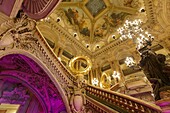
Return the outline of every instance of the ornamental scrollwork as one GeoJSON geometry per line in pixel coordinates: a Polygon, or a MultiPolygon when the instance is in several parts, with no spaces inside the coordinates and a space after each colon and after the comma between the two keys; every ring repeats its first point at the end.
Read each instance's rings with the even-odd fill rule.
{"type": "Polygon", "coordinates": [[[11,20],[9,20],[6,22],[2,24],[1,24],[0,28],[2,29],[6,29],[0,34],[0,50],[3,50],[16,47],[17,48],[22,48],[27,50],[33,46],[32,43],[37,41],[37,39],[33,36],[36,26],[35,28],[36,24],[35,21],[32,20],[28,18],[25,14],[21,14],[19,18],[15,18],[11,20]]]}

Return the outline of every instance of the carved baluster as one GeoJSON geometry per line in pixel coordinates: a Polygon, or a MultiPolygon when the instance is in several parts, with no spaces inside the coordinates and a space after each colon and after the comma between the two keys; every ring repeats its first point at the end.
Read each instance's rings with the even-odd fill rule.
{"type": "Polygon", "coordinates": [[[99,89],[99,98],[101,98],[101,93],[102,93],[99,89]]]}
{"type": "Polygon", "coordinates": [[[113,104],[116,105],[116,100],[115,95],[111,95],[111,99],[113,104]]]}
{"type": "Polygon", "coordinates": [[[144,109],[142,105],[136,103],[138,107],[138,110],[142,113],[144,113],[144,109]]]}

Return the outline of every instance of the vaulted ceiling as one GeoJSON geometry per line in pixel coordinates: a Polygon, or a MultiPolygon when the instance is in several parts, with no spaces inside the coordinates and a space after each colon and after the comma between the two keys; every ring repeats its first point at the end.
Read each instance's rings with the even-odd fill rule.
{"type": "Polygon", "coordinates": [[[132,20],[140,18],[145,23],[147,19],[143,0],[63,0],[51,15],[50,18],[54,20],[58,23],[68,32],[83,45],[88,49],[93,52],[97,50],[119,38],[119,33],[118,35],[117,29],[122,26],[125,20],[132,20]]]}
{"type": "MultiPolygon", "coordinates": [[[[131,20],[140,19],[143,23],[142,28],[150,33],[155,37],[152,49],[158,53],[163,53],[169,60],[169,49],[170,51],[169,38],[170,34],[168,32],[169,27],[170,23],[167,19],[169,14],[168,13],[168,7],[167,3],[170,3],[166,0],[163,1],[159,0],[63,0],[53,12],[47,17],[37,22],[37,25],[40,31],[47,40],[47,41],[51,46],[56,54],[60,57],[61,52],[63,57],[61,59],[63,63],[67,65],[70,59],[76,56],[83,55],[87,56],[92,59],[93,64],[93,68],[102,67],[109,67],[109,69],[113,67],[112,64],[117,65],[120,65],[121,70],[123,71],[124,75],[128,75],[137,71],[133,70],[130,70],[124,63],[125,58],[132,55],[137,63],[140,59],[140,55],[136,50],[136,44],[131,40],[120,41],[120,35],[117,31],[118,28],[123,26],[126,20],[131,20]],[[115,61],[119,62],[116,64],[115,61]]],[[[112,73],[112,69],[110,73],[112,73]]]]}

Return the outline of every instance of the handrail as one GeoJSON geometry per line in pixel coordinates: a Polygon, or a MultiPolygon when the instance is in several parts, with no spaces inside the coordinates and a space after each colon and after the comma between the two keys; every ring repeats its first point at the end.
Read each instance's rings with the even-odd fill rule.
{"type": "MultiPolygon", "coordinates": [[[[92,98],[96,100],[101,103],[103,103],[107,106],[111,108],[116,110],[117,111],[127,113],[131,112],[134,113],[145,113],[143,112],[150,113],[160,113],[161,111],[161,109],[157,106],[153,104],[149,103],[146,103],[146,102],[129,96],[115,92],[108,91],[103,89],[99,88],[89,85],[88,85],[86,89],[86,94],[87,96],[92,98]]],[[[42,46],[46,46],[44,51],[43,48],[38,48],[44,53],[50,53],[47,55],[52,54],[48,57],[52,58],[49,60],[52,60],[56,62],[55,64],[51,61],[49,61],[50,65],[59,65],[57,67],[62,69],[63,74],[67,76],[72,82],[75,80],[75,77],[63,66],[61,62],[60,63],[56,56],[53,52],[51,48],[47,45],[47,43],[43,37],[40,33],[38,29],[37,30],[36,35],[38,35],[42,38],[37,39],[40,40],[37,42],[39,46],[40,45],[40,41],[42,46]]],[[[57,68],[55,66],[52,68],[57,68]]],[[[54,69],[56,70],[58,69],[54,69]]],[[[67,79],[66,77],[65,79],[67,79]]]]}
{"type": "Polygon", "coordinates": [[[155,105],[156,104],[149,103],[127,95],[118,93],[117,92],[109,91],[104,89],[98,88],[100,87],[95,87],[91,85],[88,85],[86,89],[86,95],[102,103],[103,103],[111,108],[116,110],[120,112],[129,113],[161,113],[161,111],[160,107],[155,105]]]}
{"type": "Polygon", "coordinates": [[[86,96],[86,106],[90,106],[92,108],[98,113],[118,113],[118,111],[116,111],[105,105],[97,101],[86,95],[85,98],[86,96]]]}
{"type": "MultiPolygon", "coordinates": [[[[48,59],[51,60],[53,61],[47,61],[49,62],[52,67],[53,65],[54,70],[57,70],[57,67],[60,68],[61,68],[61,69],[65,76],[66,75],[69,79],[69,80],[73,81],[71,82],[75,81],[76,78],[75,77],[72,73],[71,75],[71,72],[65,68],[65,66],[58,60],[56,55],[50,47],[41,33],[38,28],[36,28],[37,32],[36,30],[35,35],[39,37],[38,40],[40,40],[36,43],[39,45],[42,45],[38,47],[45,46],[44,48],[38,48],[43,52],[41,53],[46,53],[45,57],[46,56],[48,52],[48,57],[52,59],[48,59]],[[54,65],[58,65],[58,66],[54,66],[54,65]],[[55,60],[55,64],[54,62],[55,60]]],[[[66,79],[68,78],[63,78],[66,79]]]]}

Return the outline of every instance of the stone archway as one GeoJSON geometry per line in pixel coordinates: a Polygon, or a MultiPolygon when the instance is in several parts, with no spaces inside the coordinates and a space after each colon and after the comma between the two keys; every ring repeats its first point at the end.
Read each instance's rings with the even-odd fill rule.
{"type": "Polygon", "coordinates": [[[1,81],[0,88],[0,103],[3,104],[15,104],[19,105],[19,110],[18,108],[17,113],[35,113],[33,112],[40,113],[46,113],[48,112],[46,107],[43,101],[39,97],[39,99],[33,94],[28,85],[21,80],[15,77],[8,75],[0,75],[0,83],[1,81]]]}
{"type": "MultiPolygon", "coordinates": [[[[35,99],[37,99],[40,104],[40,111],[44,110],[43,111],[43,113],[55,113],[66,112],[66,109],[64,103],[60,94],[57,87],[54,84],[49,77],[41,67],[35,62],[31,59],[23,55],[19,54],[10,54],[12,55],[7,55],[1,58],[0,61],[0,80],[4,82],[4,81],[8,81],[9,85],[10,83],[17,84],[15,86],[20,83],[20,87],[15,87],[12,89],[17,89],[21,87],[25,90],[26,89],[30,90],[29,91],[29,94],[34,95],[35,99]]],[[[3,84],[1,88],[0,87],[1,91],[3,88],[3,84]]],[[[0,100],[1,100],[1,96],[2,97],[1,95],[0,100]]]]}

